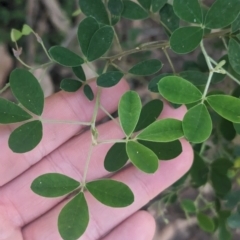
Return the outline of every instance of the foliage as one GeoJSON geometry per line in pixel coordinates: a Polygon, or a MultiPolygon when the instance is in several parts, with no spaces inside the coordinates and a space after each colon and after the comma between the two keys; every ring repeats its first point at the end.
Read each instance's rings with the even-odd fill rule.
{"type": "Polygon", "coordinates": [[[87,98],[95,104],[92,121],[78,124],[90,126],[92,135],[92,145],[90,149],[83,178],[80,182],[67,176],[56,173],[47,173],[36,178],[31,185],[32,191],[41,196],[50,198],[64,196],[72,197],[60,213],[58,220],[59,232],[63,239],[78,239],[86,230],[89,220],[88,204],[85,197],[86,191],[104,205],[119,208],[126,207],[134,202],[134,195],[131,189],[123,183],[110,179],[102,179],[90,182],[86,180],[88,166],[91,159],[92,148],[96,145],[105,143],[98,141],[98,132],[96,126],[96,118],[100,105],[101,88],[110,88],[119,83],[124,76],[129,75],[138,78],[152,76],[147,89],[153,93],[158,93],[159,98],[166,100],[176,108],[185,103],[188,109],[182,120],[170,118],[158,119],[163,109],[163,102],[159,99],[150,101],[143,106],[139,94],[134,91],[128,91],[122,96],[118,106],[119,124],[123,131],[124,137],[106,142],[112,144],[105,158],[104,165],[107,171],[116,172],[125,166],[128,161],[144,173],[151,174],[158,170],[160,161],[168,161],[180,155],[182,151],[180,139],[185,138],[192,144],[195,151],[193,165],[187,174],[170,188],[169,192],[161,200],[167,207],[171,202],[178,201],[187,217],[195,216],[201,229],[212,234],[217,234],[219,239],[231,239],[231,229],[240,228],[240,192],[234,188],[239,184],[239,160],[235,160],[239,154],[228,154],[232,150],[229,144],[237,133],[239,135],[240,111],[239,91],[232,91],[233,95],[228,95],[227,91],[219,93],[217,83],[221,82],[226,76],[238,85],[240,81],[240,23],[239,18],[240,0],[215,0],[211,7],[207,7],[199,0],[138,0],[138,3],[128,0],[79,0],[80,13],[86,17],[79,24],[77,35],[81,51],[76,53],[62,46],[52,46],[48,51],[42,40],[32,28],[25,24],[21,30],[12,29],[10,36],[16,47],[13,53],[25,68],[12,70],[9,82],[0,92],[3,93],[9,86],[18,104],[0,97],[0,124],[21,124],[9,135],[9,148],[16,153],[23,153],[31,151],[42,141],[44,119],[42,117],[44,106],[43,92],[39,83],[32,73],[36,68],[28,65],[22,60],[17,42],[26,36],[33,34],[50,61],[36,67],[44,68],[57,64],[71,69],[76,78],[64,78],[59,87],[67,92],[75,92],[82,88],[87,98]],[[122,18],[133,20],[152,19],[164,28],[167,39],[140,44],[132,49],[123,50],[117,34],[115,26],[122,18]],[[172,72],[158,74],[164,65],[159,59],[145,58],[124,71],[118,64],[125,56],[157,49],[163,50],[172,72]],[[196,49],[201,51],[196,62],[191,62],[192,66],[185,66],[181,72],[176,72],[168,51],[181,55],[190,53],[196,49]],[[210,38],[216,39],[221,37],[227,53],[218,62],[211,58],[205,48],[205,39],[210,38]],[[82,65],[95,61],[105,64],[103,70],[98,74],[97,81],[98,90],[94,93],[89,84],[91,80],[86,78],[82,65]],[[181,199],[180,193],[185,189],[191,187],[198,188],[199,193],[196,199],[181,199]],[[210,147],[209,139],[224,148],[216,154],[213,159],[209,159],[207,152],[210,147]],[[203,196],[202,189],[207,184],[213,187],[215,202],[209,201],[203,196]],[[112,48],[114,41],[121,51],[117,53],[112,48]],[[234,133],[229,134],[226,128],[234,133]]]}

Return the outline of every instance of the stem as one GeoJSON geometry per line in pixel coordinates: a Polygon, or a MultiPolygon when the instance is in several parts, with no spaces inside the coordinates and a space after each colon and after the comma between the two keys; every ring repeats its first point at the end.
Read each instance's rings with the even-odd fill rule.
{"type": "Polygon", "coordinates": [[[221,37],[222,40],[225,48],[226,48],[227,51],[228,49],[228,47],[226,41],[224,37],[221,37]]]}
{"type": "Polygon", "coordinates": [[[104,72],[105,74],[110,64],[110,61],[107,61],[105,65],[102,73],[104,74],[104,72]]]}
{"type": "Polygon", "coordinates": [[[202,40],[200,44],[202,52],[206,60],[209,70],[209,75],[207,83],[205,87],[205,88],[202,98],[202,103],[203,103],[207,94],[208,90],[209,89],[213,74],[214,74],[214,70],[212,64],[208,55],[204,47],[203,42],[202,40]]]}
{"type": "Polygon", "coordinates": [[[38,42],[39,42],[43,49],[46,55],[49,59],[51,62],[52,60],[52,59],[47,50],[44,44],[42,39],[37,33],[33,32],[33,33],[35,36],[38,42]]]}
{"type": "Polygon", "coordinates": [[[172,32],[162,21],[155,17],[154,13],[151,13],[150,16],[152,20],[161,25],[165,28],[170,35],[172,34],[172,32]]]}
{"type": "Polygon", "coordinates": [[[86,163],[85,165],[83,177],[82,182],[82,188],[84,189],[86,182],[87,173],[89,168],[91,157],[93,150],[93,143],[92,143],[89,150],[86,163]]]}
{"type": "MultiPolygon", "coordinates": [[[[225,70],[227,76],[228,76],[234,81],[238,84],[240,84],[240,80],[239,80],[230,73],[224,69],[222,70],[225,70]]],[[[210,61],[215,65],[218,65],[218,63],[210,57],[209,56],[210,61]]]]}
{"type": "Polygon", "coordinates": [[[51,62],[52,60],[52,59],[49,54],[42,40],[40,43],[46,55],[49,59],[51,62]]]}
{"type": "Polygon", "coordinates": [[[98,110],[100,105],[100,101],[101,89],[99,86],[97,92],[96,102],[94,110],[93,115],[91,122],[92,127],[95,129],[96,120],[98,112],[98,110]]]}
{"type": "Polygon", "coordinates": [[[112,116],[102,105],[100,105],[100,109],[112,120],[119,126],[119,122],[114,118],[112,116]]]}
{"type": "Polygon", "coordinates": [[[117,65],[113,63],[110,64],[113,66],[121,72],[125,74],[124,75],[128,73],[126,72],[117,65]]]}
{"type": "Polygon", "coordinates": [[[166,49],[167,48],[163,48],[163,51],[169,63],[174,74],[176,73],[176,71],[172,62],[166,49]]]}
{"type": "Polygon", "coordinates": [[[102,144],[113,143],[126,143],[127,141],[127,140],[113,139],[111,140],[101,141],[97,141],[98,144],[102,144]]]}
{"type": "Polygon", "coordinates": [[[87,160],[85,166],[83,177],[82,184],[82,189],[83,191],[85,186],[87,174],[89,168],[91,157],[93,150],[94,145],[98,144],[97,143],[97,140],[95,135],[93,135],[93,132],[97,133],[96,126],[96,121],[98,110],[100,105],[100,101],[101,89],[102,88],[98,87],[96,101],[94,109],[93,116],[91,122],[92,137],[92,141],[89,152],[88,153],[87,160]]]}
{"type": "MultiPolygon", "coordinates": [[[[133,49],[127,50],[115,55],[108,57],[101,57],[101,59],[108,59],[112,62],[118,59],[121,60],[122,57],[135,53],[147,50],[162,48],[168,48],[170,45],[168,41],[165,41],[159,44],[156,44],[156,42],[148,43],[144,43],[140,45],[140,46],[133,49]]],[[[204,36],[204,38],[210,38],[223,36],[231,31],[231,29],[225,29],[223,30],[218,32],[207,34],[209,35],[204,36]]]]}
{"type": "Polygon", "coordinates": [[[0,94],[1,94],[5,91],[10,87],[10,83],[8,83],[0,90],[0,94]]]}
{"type": "Polygon", "coordinates": [[[43,124],[44,123],[48,123],[61,124],[66,124],[79,125],[90,126],[91,124],[90,122],[86,122],[72,121],[58,120],[54,120],[42,119],[43,124]]]}
{"type": "Polygon", "coordinates": [[[113,26],[114,34],[118,48],[119,48],[120,52],[123,52],[123,50],[120,43],[118,36],[114,27],[113,26]]]}
{"type": "Polygon", "coordinates": [[[46,68],[55,63],[51,61],[51,62],[46,63],[32,68],[31,71],[38,70],[36,69],[42,68],[46,68]]]}
{"type": "Polygon", "coordinates": [[[25,63],[20,59],[20,57],[15,58],[24,66],[27,68],[32,69],[32,67],[25,63]]]}
{"type": "Polygon", "coordinates": [[[211,71],[209,73],[207,84],[206,84],[202,98],[202,103],[203,103],[207,94],[208,90],[209,89],[212,78],[212,77],[214,73],[215,72],[211,71]]]}
{"type": "Polygon", "coordinates": [[[112,62],[118,59],[119,60],[121,60],[122,57],[135,53],[148,50],[153,49],[161,48],[166,47],[164,48],[169,47],[169,43],[167,42],[162,43],[157,45],[154,41],[154,44],[149,44],[146,46],[141,47],[140,45],[140,47],[136,47],[136,48],[124,51],[118,54],[114,55],[110,57],[102,57],[102,59],[108,59],[112,62]]]}
{"type": "Polygon", "coordinates": [[[87,65],[92,71],[96,76],[100,76],[99,75],[95,70],[91,64],[92,63],[90,63],[87,61],[85,62],[87,65]]]}

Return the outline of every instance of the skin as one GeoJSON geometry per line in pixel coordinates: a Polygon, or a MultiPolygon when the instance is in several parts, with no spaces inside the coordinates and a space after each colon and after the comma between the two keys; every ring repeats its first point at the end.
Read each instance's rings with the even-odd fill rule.
{"type": "MultiPolygon", "coordinates": [[[[0,167],[0,240],[56,240],[61,239],[57,229],[57,220],[59,212],[69,200],[62,198],[49,199],[41,197],[33,193],[30,188],[32,182],[37,176],[47,173],[55,172],[64,174],[81,181],[87,156],[91,141],[89,132],[80,133],[82,127],[78,125],[64,124],[51,124],[45,123],[44,128],[43,139],[37,148],[27,154],[14,154],[8,147],[8,138],[10,133],[17,125],[0,126],[0,144],[1,148],[0,167]]],[[[170,161],[161,162],[159,170],[155,174],[149,175],[141,172],[131,165],[113,175],[112,178],[125,183],[131,188],[135,196],[135,201],[131,206],[119,209],[107,207],[96,201],[90,194],[86,193],[86,198],[89,206],[90,216],[89,226],[80,240],[95,240],[99,239],[110,240],[131,239],[148,240],[153,238],[155,230],[155,221],[149,213],[138,210],[162,191],[171,185],[189,170],[193,159],[193,153],[190,144],[181,139],[183,151],[180,156],[170,161]]],[[[72,94],[61,92],[55,94],[46,100],[43,116],[44,119],[70,120],[86,122],[91,120],[94,104],[87,101],[81,90],[72,94]]],[[[94,148],[87,177],[87,181],[103,177],[108,174],[103,165],[104,157],[112,144],[100,144],[94,148]]],[[[114,112],[117,108],[118,102],[123,93],[129,89],[126,81],[121,81],[118,85],[109,89],[103,89],[101,103],[110,112],[114,112]]],[[[98,126],[100,141],[121,138],[123,134],[119,126],[113,120],[98,126]]],[[[184,107],[175,110],[165,104],[160,118],[173,117],[181,120],[186,111],[184,107]]],[[[98,120],[105,116],[103,112],[99,109],[98,120]]],[[[96,87],[93,82],[92,88],[96,91],[96,87]]]]}

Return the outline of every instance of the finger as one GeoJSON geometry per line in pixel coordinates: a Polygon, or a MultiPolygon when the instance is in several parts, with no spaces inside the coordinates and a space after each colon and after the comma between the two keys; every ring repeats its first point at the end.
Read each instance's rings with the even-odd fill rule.
{"type": "MultiPolygon", "coordinates": [[[[114,175],[113,179],[123,182],[129,186],[133,192],[135,197],[134,203],[128,207],[119,209],[120,208],[113,208],[107,207],[98,202],[87,191],[85,194],[89,208],[90,214],[90,219],[88,227],[81,240],[98,239],[100,238],[147,203],[161,192],[171,185],[187,172],[192,164],[193,154],[190,144],[183,140],[182,140],[183,151],[181,155],[173,160],[169,161],[161,162],[159,170],[154,174],[149,175],[141,172],[133,166],[125,169],[114,175]]],[[[46,239],[51,236],[49,239],[59,239],[59,235],[57,227],[57,222],[58,216],[61,210],[68,201],[65,200],[49,212],[28,225],[24,230],[24,234],[28,237],[27,239],[37,240],[46,239]],[[41,229],[41,237],[39,237],[39,229],[41,229]]]]}
{"type": "MultiPolygon", "coordinates": [[[[3,196],[2,201],[7,205],[6,207],[13,209],[12,214],[14,220],[14,224],[18,226],[22,226],[28,223],[50,209],[62,200],[62,198],[53,199],[43,198],[33,193],[30,188],[32,181],[38,176],[46,173],[55,172],[61,173],[69,176],[77,180],[82,180],[82,176],[84,171],[84,167],[88,152],[91,140],[89,132],[85,132],[85,133],[70,140],[45,158],[22,175],[0,189],[0,195],[3,196]]],[[[103,162],[106,154],[112,144],[103,144],[95,147],[91,160],[87,177],[88,181],[105,176],[109,173],[104,168],[103,162]]],[[[100,137],[103,140],[123,138],[123,131],[113,122],[109,122],[98,127],[100,137]]],[[[169,106],[164,106],[164,115],[169,118],[176,110],[172,110],[169,106]]],[[[181,108],[183,112],[186,109],[181,108]]],[[[180,116],[180,110],[177,110],[179,114],[180,116]]]]}
{"type": "MultiPolygon", "coordinates": [[[[82,129],[83,127],[79,125],[63,124],[56,124],[44,124],[43,134],[43,138],[40,144],[31,152],[24,154],[16,154],[11,151],[8,146],[8,138],[11,131],[10,126],[0,126],[1,135],[0,136],[1,153],[0,164],[0,187],[14,178],[47,155],[66,141],[82,129]]],[[[95,101],[89,102],[81,91],[69,94],[65,92],[60,92],[50,97],[46,100],[43,116],[46,119],[77,121],[86,122],[91,120],[95,103],[95,101]]],[[[121,81],[118,85],[110,89],[106,88],[102,90],[102,94],[101,103],[110,113],[116,110],[121,95],[129,88],[125,81],[121,81]]],[[[101,111],[99,111],[98,119],[102,118],[105,114],[101,111]]],[[[92,87],[96,93],[96,84],[94,83],[92,87]]]]}
{"type": "Polygon", "coordinates": [[[154,236],[156,226],[154,218],[147,212],[143,211],[139,211],[131,216],[118,226],[111,232],[105,237],[102,240],[131,240],[135,239],[140,240],[152,240],[154,236]]]}

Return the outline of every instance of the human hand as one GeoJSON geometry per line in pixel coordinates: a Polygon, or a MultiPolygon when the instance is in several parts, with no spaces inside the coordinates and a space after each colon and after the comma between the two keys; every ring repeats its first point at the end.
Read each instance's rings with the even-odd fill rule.
{"type": "MultiPolygon", "coordinates": [[[[91,141],[90,135],[88,131],[77,134],[83,129],[80,125],[66,124],[44,124],[44,131],[43,138],[38,147],[31,152],[19,155],[12,152],[8,146],[8,137],[11,130],[9,126],[0,126],[0,144],[1,148],[0,169],[0,240],[61,240],[57,227],[57,219],[61,209],[69,199],[59,198],[51,199],[41,197],[32,192],[30,188],[32,181],[38,176],[46,173],[55,172],[67,175],[77,180],[81,180],[88,151],[91,141]]],[[[86,193],[90,214],[90,220],[87,230],[80,239],[93,240],[99,239],[110,240],[127,239],[149,240],[153,238],[155,226],[154,220],[148,212],[137,211],[143,206],[162,191],[168,187],[178,179],[190,168],[193,157],[191,146],[185,140],[181,140],[183,151],[181,155],[170,161],[161,161],[159,170],[151,175],[143,173],[134,167],[130,165],[112,176],[112,178],[123,182],[129,186],[135,195],[135,201],[131,206],[119,209],[107,207],[96,201],[90,194],[86,193]]],[[[49,119],[66,120],[90,121],[95,102],[91,103],[79,92],[71,94],[60,92],[46,99],[45,107],[43,116],[49,119]]],[[[87,177],[88,181],[109,175],[103,165],[104,158],[111,144],[100,144],[94,149],[87,177]]],[[[121,96],[129,88],[125,82],[121,81],[118,85],[110,89],[103,89],[101,104],[110,112],[115,111],[121,96]]],[[[101,140],[114,139],[123,137],[122,130],[112,120],[98,126],[99,135],[101,140]]],[[[171,117],[181,119],[185,112],[184,106],[176,110],[165,104],[160,118],[171,117]]],[[[104,114],[100,109],[98,119],[104,118],[104,114]]]]}

